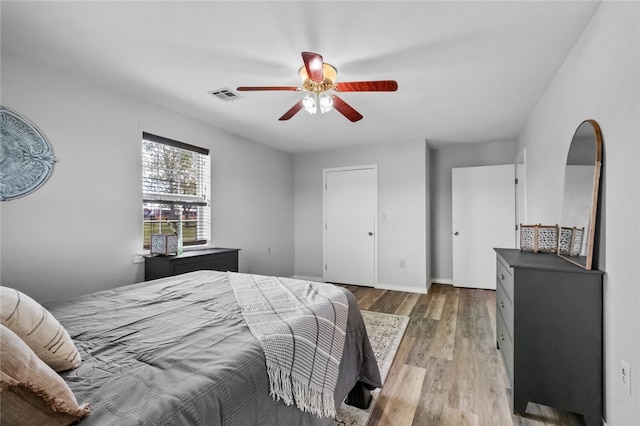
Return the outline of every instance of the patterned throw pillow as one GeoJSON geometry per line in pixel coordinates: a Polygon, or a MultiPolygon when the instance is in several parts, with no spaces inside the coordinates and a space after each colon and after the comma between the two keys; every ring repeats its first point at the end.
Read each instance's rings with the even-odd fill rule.
{"type": "Polygon", "coordinates": [[[81,361],[81,356],[66,330],[44,307],[34,300],[20,291],[7,287],[0,286],[0,323],[10,329],[22,339],[35,353],[39,358],[56,371],[62,371],[78,367],[81,361]]]}
{"type": "Polygon", "coordinates": [[[79,406],[75,397],[71,390],[63,379],[40,359],[36,355],[18,336],[5,326],[0,325],[0,424],[5,425],[37,426],[68,425],[77,421],[89,414],[90,408],[85,404],[79,406]]]}

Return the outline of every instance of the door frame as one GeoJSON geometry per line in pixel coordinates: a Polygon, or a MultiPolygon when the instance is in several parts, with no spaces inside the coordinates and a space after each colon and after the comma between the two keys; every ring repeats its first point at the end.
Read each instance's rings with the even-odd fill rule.
{"type": "Polygon", "coordinates": [[[322,226],[323,240],[323,261],[322,266],[323,280],[326,281],[327,247],[326,241],[327,233],[326,213],[327,211],[327,174],[333,172],[339,172],[372,169],[375,175],[374,202],[374,223],[373,236],[374,240],[373,279],[373,288],[376,288],[378,283],[378,183],[378,167],[375,163],[370,165],[350,166],[327,168],[323,168],[323,180],[322,184],[323,204],[322,226]]]}
{"type": "Polygon", "coordinates": [[[515,192],[515,221],[516,227],[515,248],[520,247],[520,224],[527,224],[527,197],[526,174],[526,146],[518,155],[515,161],[515,177],[517,181],[515,192]]]}

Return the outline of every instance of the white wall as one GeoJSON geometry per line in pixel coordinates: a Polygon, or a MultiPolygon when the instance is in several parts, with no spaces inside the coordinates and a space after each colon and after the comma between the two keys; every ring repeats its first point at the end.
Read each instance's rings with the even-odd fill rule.
{"type": "Polygon", "coordinates": [[[604,143],[604,168],[599,246],[599,269],[605,271],[604,286],[605,398],[606,404],[605,419],[608,426],[640,425],[640,308],[640,282],[639,273],[640,247],[637,243],[640,239],[640,86],[640,3],[604,1],[583,34],[537,105],[518,143],[527,149],[528,220],[533,223],[558,223],[562,202],[564,165],[572,135],[582,121],[589,118],[596,120],[601,126],[604,143]],[[618,368],[621,357],[631,365],[632,396],[627,395],[619,382],[618,368]]]}
{"type": "Polygon", "coordinates": [[[295,194],[295,272],[296,276],[323,277],[322,191],[323,169],[328,168],[376,164],[378,168],[378,286],[406,291],[425,292],[427,280],[426,226],[428,222],[426,195],[426,142],[421,141],[389,144],[379,144],[317,152],[296,154],[294,158],[295,194]],[[405,268],[400,267],[401,259],[405,261],[405,268]]]}
{"type": "Polygon", "coordinates": [[[509,164],[514,163],[516,156],[516,141],[502,141],[496,142],[435,146],[431,148],[430,174],[431,178],[431,239],[430,252],[431,260],[431,278],[433,282],[452,283],[453,275],[452,234],[452,169],[458,167],[467,167],[509,164]]]}
{"type": "Polygon", "coordinates": [[[143,265],[132,263],[134,254],[142,251],[141,172],[141,132],[146,131],[210,149],[212,158],[212,237],[215,245],[240,248],[240,268],[245,271],[250,265],[253,272],[288,276],[293,273],[293,156],[228,134],[164,108],[155,106],[49,67],[2,53],[2,104],[25,116],[46,135],[58,159],[51,177],[40,189],[30,195],[3,203],[1,222],[2,284],[20,289],[40,301],[45,302],[143,280],[143,265]]]}

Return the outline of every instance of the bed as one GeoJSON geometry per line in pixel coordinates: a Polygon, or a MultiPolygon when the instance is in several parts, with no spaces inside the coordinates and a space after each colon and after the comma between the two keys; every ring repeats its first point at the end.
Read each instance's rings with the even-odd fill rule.
{"type": "MultiPolygon", "coordinates": [[[[82,426],[134,424],[145,425],[306,425],[332,424],[332,418],[321,417],[276,400],[269,395],[270,387],[263,350],[244,319],[226,272],[199,271],[126,286],[48,304],[46,308],[68,331],[83,359],[77,368],[60,373],[79,403],[89,403],[92,412],[78,423],[82,426]]],[[[348,290],[338,287],[345,294],[349,305],[344,344],[334,396],[335,406],[339,407],[352,389],[381,387],[380,375],[355,298],[348,290]]]]}

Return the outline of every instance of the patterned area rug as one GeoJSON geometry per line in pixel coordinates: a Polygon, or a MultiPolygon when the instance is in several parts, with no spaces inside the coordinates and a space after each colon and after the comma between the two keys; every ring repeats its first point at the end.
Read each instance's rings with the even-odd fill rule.
{"type": "MultiPolygon", "coordinates": [[[[361,311],[367,331],[367,333],[379,365],[383,386],[404,334],[409,321],[409,317],[365,311],[361,311]]],[[[339,410],[333,426],[365,426],[375,405],[378,394],[380,389],[372,391],[373,400],[367,410],[360,409],[343,404],[339,410]]]]}

